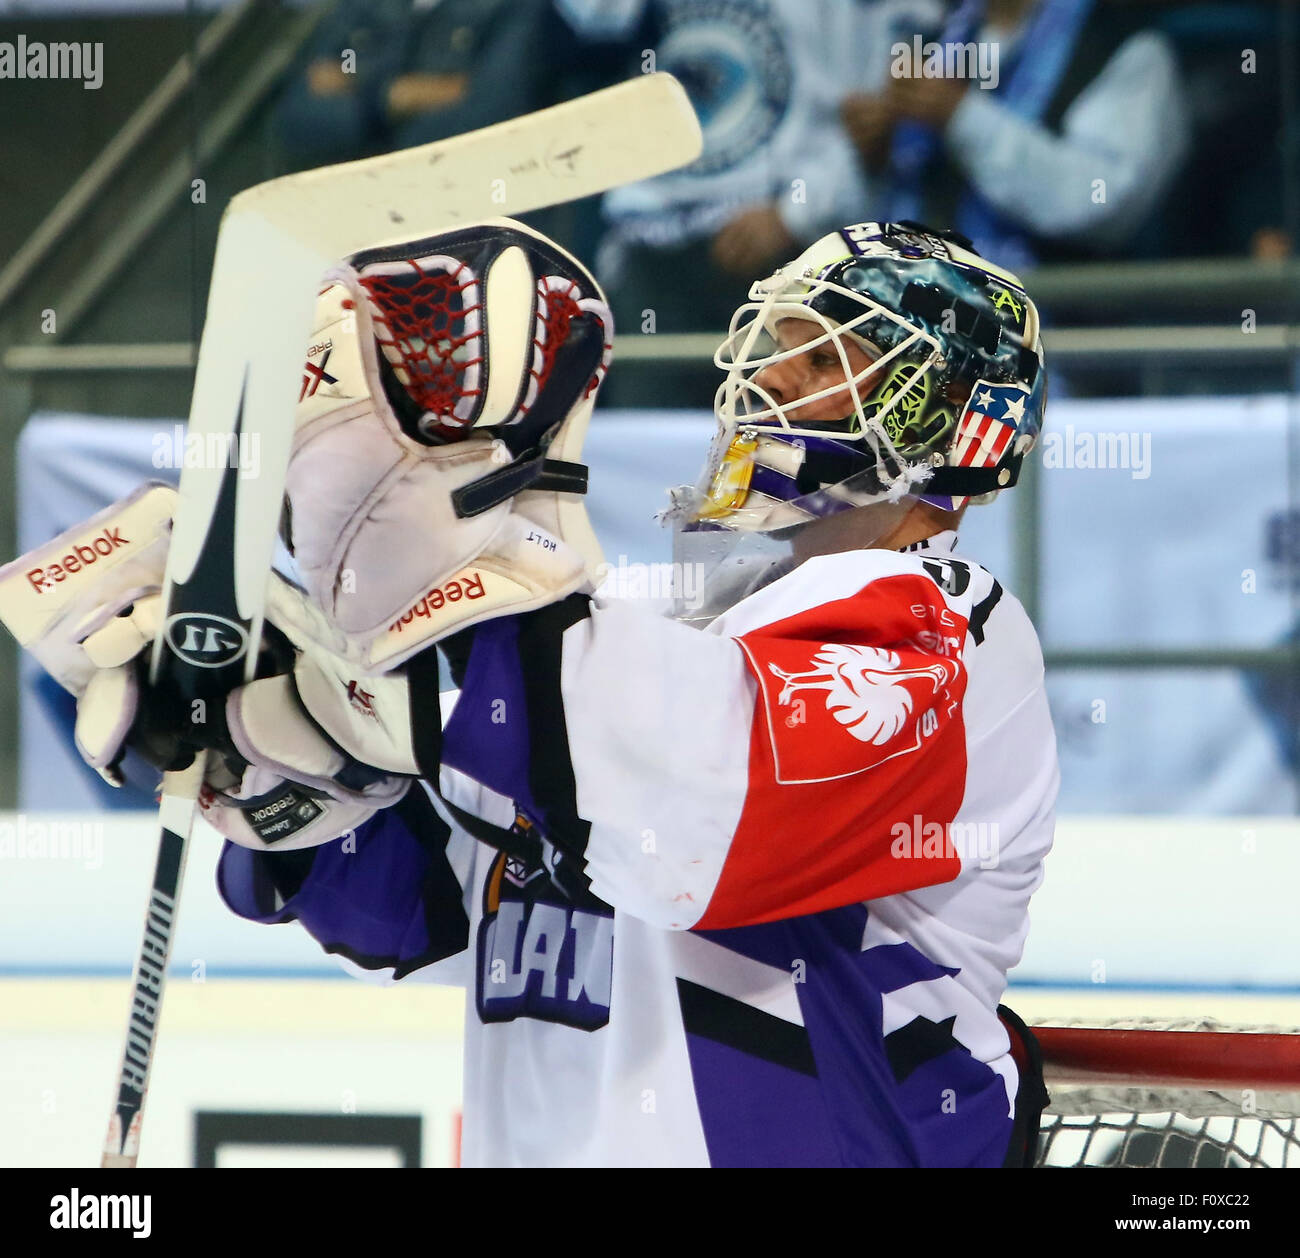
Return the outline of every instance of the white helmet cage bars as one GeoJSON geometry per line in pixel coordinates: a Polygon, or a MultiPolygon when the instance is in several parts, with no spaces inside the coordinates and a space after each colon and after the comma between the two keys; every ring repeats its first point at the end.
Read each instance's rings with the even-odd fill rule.
{"type": "Polygon", "coordinates": [[[715,403],[716,414],[730,427],[774,423],[789,436],[825,437],[832,434],[824,422],[809,428],[791,422],[786,413],[837,394],[846,394],[853,408],[847,424],[833,430],[841,438],[889,441],[883,421],[905,402],[925,371],[945,366],[941,342],[920,327],[862,293],[816,275],[810,265],[796,270],[792,265],[752,284],[748,301],[734,311],[728,334],[714,354],[714,364],[726,373],[715,403]],[[789,358],[792,351],[779,347],[776,325],[787,317],[817,324],[821,334],[798,345],[800,354],[831,344],[839,359],[844,378],[836,383],[782,405],[754,378],[765,368],[789,358]],[[912,381],[868,417],[859,386],[872,377],[883,378],[886,369],[898,359],[919,353],[924,356],[912,381]],[[828,294],[838,295],[861,307],[861,313],[843,322],[834,322],[821,311],[819,299],[828,294]],[[864,326],[882,318],[898,327],[901,338],[885,352],[864,334],[864,326]],[[842,336],[849,335],[872,360],[856,373],[852,370],[842,336]]]}

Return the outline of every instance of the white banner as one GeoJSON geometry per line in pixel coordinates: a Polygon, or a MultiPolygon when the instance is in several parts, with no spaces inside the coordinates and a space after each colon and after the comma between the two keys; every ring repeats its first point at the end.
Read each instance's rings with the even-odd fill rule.
{"type": "MultiPolygon", "coordinates": [[[[1268,647],[1296,630],[1300,603],[1300,504],[1287,497],[1288,435],[1299,427],[1295,398],[1263,397],[1153,400],[1056,400],[1038,455],[1041,496],[1040,635],[1047,649],[1268,647]]],[[[1062,812],[1208,815],[1294,815],[1300,808],[1294,747],[1300,725],[1300,681],[1228,669],[1188,670],[1054,670],[1048,681],[1062,758],[1062,812]]],[[[179,421],[108,421],[98,417],[44,414],[33,417],[20,437],[17,494],[21,547],[25,552],[101,508],[149,476],[174,480],[184,445],[179,421]]],[[[696,480],[713,426],[699,411],[597,411],[586,447],[591,469],[590,514],[611,565],[665,562],[670,558],[670,535],[653,518],[667,503],[666,486],[696,480]]],[[[26,664],[23,679],[20,804],[25,808],[142,807],[148,796],[107,788],[71,751],[71,700],[26,664]]],[[[990,506],[969,509],[959,549],[989,567],[1013,594],[1019,589],[1013,533],[1018,523],[1013,490],[990,506]]]]}

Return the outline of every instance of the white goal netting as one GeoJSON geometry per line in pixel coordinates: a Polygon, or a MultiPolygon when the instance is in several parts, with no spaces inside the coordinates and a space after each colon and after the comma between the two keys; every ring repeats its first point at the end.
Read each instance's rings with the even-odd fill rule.
{"type": "Polygon", "coordinates": [[[1300,1029],[1269,1026],[1234,1026],[1207,1019],[1130,1019],[1097,1025],[1055,1019],[1033,1027],[1043,1051],[1050,1102],[1043,1116],[1037,1165],[1049,1167],[1125,1167],[1264,1168],[1300,1166],[1300,1029]]]}

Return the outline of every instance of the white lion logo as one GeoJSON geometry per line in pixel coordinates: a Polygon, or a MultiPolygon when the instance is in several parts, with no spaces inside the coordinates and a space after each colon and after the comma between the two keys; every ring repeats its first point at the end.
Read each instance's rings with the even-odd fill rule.
{"type": "Polygon", "coordinates": [[[771,662],[768,669],[785,683],[776,701],[782,706],[788,706],[795,691],[806,689],[825,690],[827,710],[857,739],[879,746],[887,743],[902,730],[913,707],[913,695],[900,683],[903,678],[927,678],[935,694],[956,675],[956,666],[948,662],[913,668],[901,668],[898,654],[883,649],[842,644],[825,644],[813,657],[814,668],[806,672],[786,672],[771,662]]]}

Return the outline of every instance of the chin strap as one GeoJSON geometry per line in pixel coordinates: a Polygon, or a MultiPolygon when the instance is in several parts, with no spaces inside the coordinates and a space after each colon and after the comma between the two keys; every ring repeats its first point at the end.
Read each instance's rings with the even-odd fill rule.
{"type": "Polygon", "coordinates": [[[818,492],[826,487],[838,484],[870,469],[876,465],[875,456],[865,453],[855,453],[847,450],[835,451],[806,448],[795,477],[797,491],[803,496],[818,492]]]}
{"type": "Polygon", "coordinates": [[[920,486],[919,491],[927,494],[950,495],[956,497],[975,497],[988,493],[1012,487],[1017,483],[1024,455],[1009,455],[1001,460],[996,466],[979,468],[956,466],[942,466],[935,468],[931,477],[920,486]]]}
{"type": "MultiPolygon", "coordinates": [[[[943,465],[933,468],[930,476],[916,486],[919,493],[972,497],[1011,487],[1017,483],[1023,455],[1008,454],[995,466],[982,468],[943,465]]],[[[872,468],[877,460],[870,454],[810,449],[806,450],[796,476],[797,490],[804,495],[815,493],[828,486],[841,483],[872,468]]]]}

